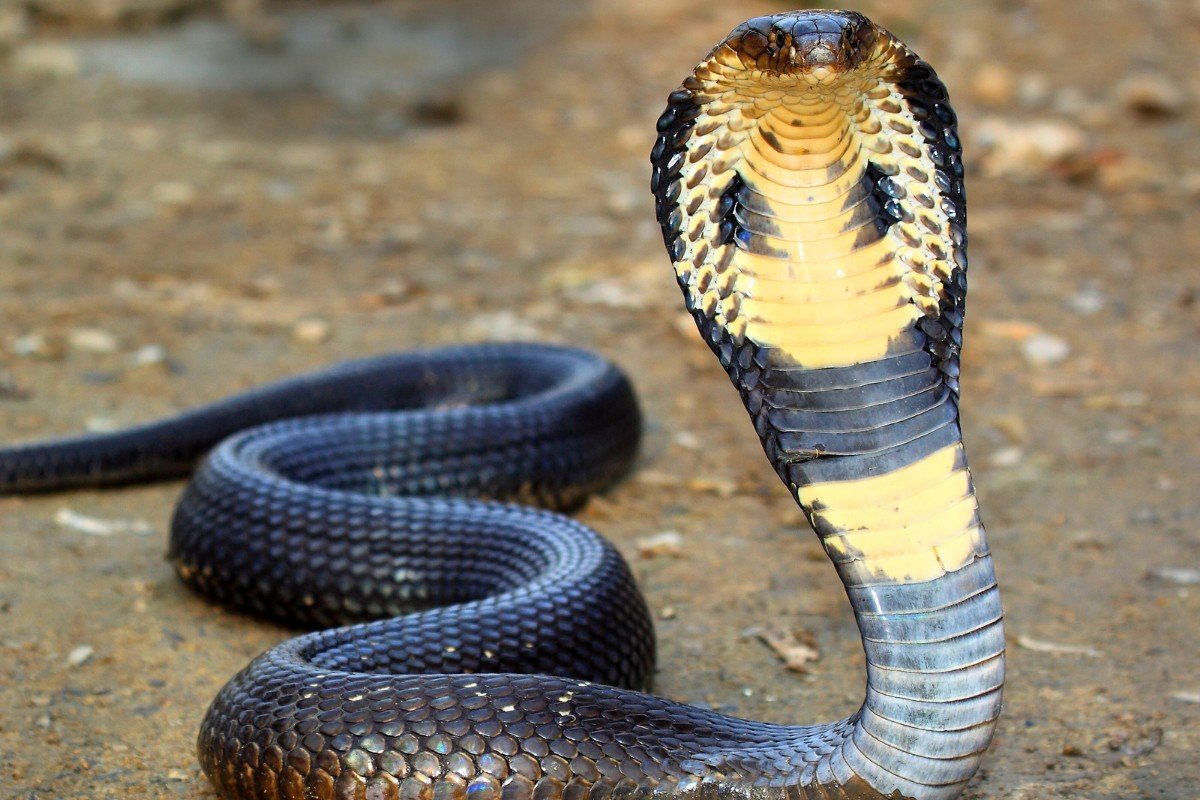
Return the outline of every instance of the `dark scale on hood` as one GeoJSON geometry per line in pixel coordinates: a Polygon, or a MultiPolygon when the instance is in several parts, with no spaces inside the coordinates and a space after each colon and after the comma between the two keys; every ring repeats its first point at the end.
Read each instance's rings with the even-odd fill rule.
{"type": "Polygon", "coordinates": [[[656,203],[656,216],[662,230],[665,245],[673,261],[681,260],[685,245],[682,238],[682,213],[678,206],[680,190],[680,173],[686,157],[686,141],[700,111],[700,106],[692,92],[686,89],[680,89],[669,95],[667,108],[660,116],[657,123],[658,137],[651,154],[652,172],[651,187],[656,203]]]}
{"type": "MultiPolygon", "coordinates": [[[[964,173],[956,116],[949,105],[947,91],[933,69],[923,62],[918,61],[905,70],[896,86],[906,97],[916,122],[916,130],[924,140],[933,170],[932,181],[937,190],[937,201],[948,220],[950,238],[947,256],[955,263],[948,279],[942,282],[942,295],[937,317],[926,317],[918,321],[917,327],[927,338],[925,349],[930,353],[934,365],[943,373],[945,384],[957,395],[959,391],[960,355],[962,349],[968,267],[964,173]]],[[[905,202],[899,202],[892,210],[903,210],[905,202]]],[[[885,186],[881,181],[876,188],[885,186]]]]}

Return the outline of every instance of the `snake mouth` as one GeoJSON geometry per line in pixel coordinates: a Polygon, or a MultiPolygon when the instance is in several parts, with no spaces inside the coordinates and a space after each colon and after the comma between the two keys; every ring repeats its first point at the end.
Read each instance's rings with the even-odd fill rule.
{"type": "Polygon", "coordinates": [[[744,68],[784,76],[804,77],[815,84],[830,81],[858,67],[872,55],[879,31],[869,20],[855,12],[823,11],[803,11],[753,18],[734,29],[722,44],[736,55],[744,68]]]}

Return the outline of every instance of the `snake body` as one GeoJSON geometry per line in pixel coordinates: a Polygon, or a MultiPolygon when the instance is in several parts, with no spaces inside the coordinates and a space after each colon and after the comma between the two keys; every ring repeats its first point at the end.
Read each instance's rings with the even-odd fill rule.
{"type": "Polygon", "coordinates": [[[293,414],[395,405],[408,410],[286,419],[237,434],[214,449],[189,486],[172,523],[171,554],[183,579],[216,599],[272,616],[319,625],[358,623],[290,640],[259,657],[221,691],[203,722],[198,746],[203,767],[222,797],[383,800],[603,800],[639,798],[953,798],[973,775],[995,729],[1003,680],[1002,611],[959,432],[957,380],[966,282],[965,203],[954,113],[934,72],[894,37],[856,13],[815,11],[756,18],[738,27],[705,58],[668,100],[652,155],[658,219],[689,311],[744,400],[767,455],[815,528],[846,587],[867,651],[867,696],[860,710],[840,722],[800,727],[745,721],[633,691],[647,682],[654,654],[649,619],[623,562],[598,536],[563,516],[477,498],[523,499],[565,509],[625,470],[637,445],[637,409],[627,383],[613,367],[578,351],[522,346],[433,352],[386,362],[385,401],[363,401],[374,363],[300,382],[330,406],[295,400],[297,385],[278,387],[176,420],[148,430],[0,452],[0,481],[11,491],[102,479],[131,480],[183,467],[232,423],[296,404],[293,414]]]}

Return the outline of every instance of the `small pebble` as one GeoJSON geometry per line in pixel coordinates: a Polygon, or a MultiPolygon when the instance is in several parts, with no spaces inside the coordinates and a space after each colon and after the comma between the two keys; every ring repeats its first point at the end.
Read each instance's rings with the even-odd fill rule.
{"type": "Polygon", "coordinates": [[[137,349],[130,357],[131,364],[136,367],[143,367],[164,364],[167,360],[167,351],[165,347],[161,345],[153,344],[143,346],[137,349]]]}
{"type": "Polygon", "coordinates": [[[1053,334],[1042,332],[1037,332],[1021,341],[1021,353],[1028,363],[1037,366],[1046,366],[1060,364],[1066,360],[1070,353],[1069,344],[1062,338],[1053,334]]]}
{"type": "Polygon", "coordinates": [[[261,299],[271,297],[280,293],[283,288],[283,282],[278,276],[270,274],[254,276],[239,287],[244,296],[255,299],[261,299]]]}
{"type": "Polygon", "coordinates": [[[1133,758],[1144,756],[1150,754],[1161,744],[1163,736],[1163,729],[1156,727],[1144,728],[1140,726],[1131,730],[1117,730],[1108,742],[1109,749],[1133,758]]]}
{"type": "Polygon", "coordinates": [[[733,480],[716,477],[714,478],[693,478],[686,482],[687,488],[693,491],[711,494],[726,498],[734,496],[738,491],[738,484],[733,480]]]}
{"type": "Polygon", "coordinates": [[[637,212],[642,208],[642,201],[641,193],[628,189],[618,189],[609,192],[606,198],[606,209],[611,213],[618,216],[637,212]]]}
{"type": "Polygon", "coordinates": [[[58,360],[64,357],[66,352],[65,342],[61,337],[38,333],[31,333],[20,336],[13,340],[10,349],[13,354],[19,357],[34,358],[44,360],[58,360]]]}
{"type": "Polygon", "coordinates": [[[362,305],[368,308],[381,308],[399,305],[420,294],[419,289],[402,280],[389,280],[382,283],[377,289],[366,292],[359,297],[362,305]]]}
{"type": "Polygon", "coordinates": [[[1131,154],[1122,154],[1120,158],[1102,159],[1096,166],[1095,174],[1097,183],[1101,188],[1112,191],[1147,190],[1161,189],[1168,185],[1172,179],[1172,175],[1154,162],[1131,154]]]}
{"type": "Polygon", "coordinates": [[[292,333],[293,338],[301,343],[316,344],[328,341],[332,333],[332,327],[329,322],[320,318],[313,317],[300,320],[293,326],[292,333]]]}
{"type": "Polygon", "coordinates": [[[299,194],[299,188],[295,182],[285,179],[270,180],[264,185],[263,190],[266,197],[271,200],[278,202],[284,202],[294,200],[299,194]]]}
{"type": "Polygon", "coordinates": [[[147,521],[135,519],[107,519],[85,515],[68,508],[61,508],[54,514],[54,522],[61,527],[88,535],[104,537],[124,533],[133,533],[141,535],[149,534],[154,530],[147,521]]]}
{"type": "Polygon", "coordinates": [[[702,446],[702,441],[699,436],[692,432],[688,431],[683,431],[676,434],[673,441],[677,445],[685,449],[692,450],[699,450],[702,446]]]}
{"type": "Polygon", "coordinates": [[[1130,513],[1129,518],[1131,523],[1138,524],[1154,525],[1162,523],[1162,516],[1155,508],[1147,506],[1141,506],[1136,508],[1130,513]]]}
{"type": "Polygon", "coordinates": [[[110,433],[122,429],[123,425],[115,418],[103,416],[88,416],[84,422],[84,429],[89,433],[99,434],[110,433]]]}
{"type": "Polygon", "coordinates": [[[10,57],[10,64],[16,73],[40,78],[69,79],[77,76],[81,67],[81,60],[78,52],[67,45],[50,42],[39,42],[22,45],[16,48],[10,57]]]}
{"type": "Polygon", "coordinates": [[[636,547],[639,556],[646,558],[653,558],[665,556],[676,557],[683,555],[684,549],[684,539],[680,533],[672,530],[663,532],[637,540],[636,547]]]}
{"type": "Polygon", "coordinates": [[[1069,309],[1082,316],[1091,316],[1103,310],[1106,306],[1108,301],[1106,296],[1097,288],[1093,286],[1084,286],[1067,300],[1066,304],[1069,309]]]}
{"type": "Polygon", "coordinates": [[[980,161],[983,172],[991,177],[1002,177],[1025,181],[1034,181],[1043,179],[1056,168],[1068,167],[1081,159],[1088,149],[1088,140],[1082,128],[1075,124],[1060,120],[1048,119],[1017,121],[995,116],[985,118],[973,126],[972,134],[983,150],[980,161]]]}
{"type": "Polygon", "coordinates": [[[1179,585],[1200,585],[1200,570],[1180,567],[1159,567],[1150,571],[1150,576],[1155,579],[1179,585]]]}
{"type": "Polygon", "coordinates": [[[28,400],[32,395],[29,389],[22,384],[13,376],[5,371],[0,371],[0,399],[15,400],[28,400]]]}
{"type": "Polygon", "coordinates": [[[599,281],[577,287],[567,293],[573,299],[583,303],[613,308],[634,309],[643,309],[649,306],[650,300],[645,294],[633,290],[627,282],[617,281],[599,281]]]}
{"type": "Polygon", "coordinates": [[[180,206],[189,204],[194,201],[197,195],[197,189],[189,183],[176,181],[158,183],[153,188],[151,194],[153,199],[159,204],[173,206],[180,206]]]}
{"type": "Polygon", "coordinates": [[[989,460],[990,465],[997,468],[1011,468],[1020,464],[1024,456],[1023,449],[1016,447],[1005,447],[994,452],[989,460]]]}
{"type": "Polygon", "coordinates": [[[637,482],[654,487],[680,487],[683,483],[683,479],[679,476],[672,473],[668,473],[649,469],[643,469],[636,472],[634,478],[637,482]]]}
{"type": "Polygon", "coordinates": [[[1016,81],[1011,71],[1004,65],[992,62],[980,65],[974,73],[971,84],[971,89],[976,98],[981,102],[990,105],[999,106],[1008,105],[1014,100],[1016,88],[1016,81]]]}
{"type": "Polygon", "coordinates": [[[1026,108],[1032,108],[1045,105],[1051,93],[1051,88],[1049,80],[1045,75],[1038,73],[1027,73],[1020,76],[1016,85],[1016,96],[1019,103],[1026,108]]]}
{"type": "Polygon", "coordinates": [[[1087,96],[1079,86],[1069,85],[1060,89],[1054,94],[1052,106],[1055,111],[1069,117],[1076,118],[1088,108],[1090,104],[1087,96]]]}
{"type": "Polygon", "coordinates": [[[122,375],[119,371],[111,370],[84,370],[80,375],[80,379],[85,383],[89,385],[107,385],[116,383],[121,380],[122,375]]]}
{"type": "Polygon", "coordinates": [[[43,729],[49,729],[52,724],[52,718],[49,712],[44,712],[36,717],[34,724],[43,729]]]}
{"type": "Polygon", "coordinates": [[[989,426],[999,432],[1010,445],[1016,445],[1026,442],[1029,437],[1028,425],[1024,417],[1018,413],[1010,413],[996,415],[988,418],[987,422],[989,426]]]}
{"type": "Polygon", "coordinates": [[[1183,87],[1167,75],[1157,72],[1142,72],[1129,75],[1118,83],[1114,91],[1119,101],[1128,108],[1144,116],[1157,117],[1175,116],[1184,110],[1187,100],[1183,87]]]}
{"type": "MultiPolygon", "coordinates": [[[[1105,410],[1140,408],[1147,405],[1149,398],[1145,392],[1131,390],[1114,393],[1102,393],[1086,396],[1083,401],[1083,406],[1088,409],[1105,410]]],[[[1112,429],[1111,432],[1118,432],[1120,429],[1112,429]]],[[[1110,436],[1110,441],[1114,441],[1110,436]]]]}
{"type": "Polygon", "coordinates": [[[1080,531],[1069,535],[1068,540],[1072,546],[1081,549],[1104,550],[1110,549],[1112,543],[1109,539],[1102,535],[1092,531],[1080,531]]]}
{"type": "MultiPolygon", "coordinates": [[[[1122,448],[1130,445],[1137,439],[1137,433],[1134,429],[1128,428],[1110,428],[1105,431],[1104,436],[1105,442],[1111,445],[1122,448]]],[[[1087,407],[1086,400],[1084,406],[1087,407]]]]}
{"type": "Polygon", "coordinates": [[[990,337],[995,337],[1019,342],[1040,332],[1040,328],[1034,323],[1022,320],[983,320],[983,333],[990,337]]]}
{"type": "Polygon", "coordinates": [[[1015,642],[1020,646],[1032,651],[1055,654],[1078,655],[1095,658],[1102,655],[1100,651],[1088,646],[1061,643],[1036,639],[1028,636],[1018,635],[1015,642]]]}
{"type": "Polygon", "coordinates": [[[85,352],[97,354],[108,354],[116,352],[120,347],[120,341],[114,334],[99,328],[82,327],[71,329],[68,333],[67,340],[71,348],[85,352]]]}
{"type": "Polygon", "coordinates": [[[504,309],[498,311],[478,314],[469,319],[466,326],[469,334],[496,341],[538,340],[544,336],[536,324],[519,314],[509,309],[504,309]]]}
{"type": "Polygon", "coordinates": [[[80,645],[71,650],[67,657],[67,663],[74,668],[82,665],[91,659],[94,654],[94,648],[88,645],[80,645]]]}
{"type": "Polygon", "coordinates": [[[380,239],[380,247],[387,251],[404,251],[420,243],[426,236],[424,229],[418,225],[410,223],[391,223],[384,231],[380,239]]]}

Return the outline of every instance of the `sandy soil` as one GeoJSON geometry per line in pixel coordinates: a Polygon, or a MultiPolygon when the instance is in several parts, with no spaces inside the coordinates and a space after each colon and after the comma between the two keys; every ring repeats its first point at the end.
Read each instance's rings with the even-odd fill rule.
{"type": "MultiPolygon", "coordinates": [[[[666,95],[707,48],[743,17],[784,8],[778,3],[605,0],[583,3],[457,1],[335,9],[340,38],[314,32],[310,51],[288,39],[309,18],[266,12],[233,36],[209,17],[113,43],[38,27],[47,18],[2,9],[0,33],[10,52],[0,74],[0,420],[7,442],[129,424],[347,356],[458,341],[529,338],[595,347],[626,367],[640,389],[650,425],[638,473],[581,514],[627,552],[659,621],[660,693],[754,717],[808,722],[850,712],[861,695],[862,657],[843,595],[815,540],[767,466],[734,392],[683,316],[646,191],[654,121],[666,95]],[[820,656],[803,675],[787,669],[762,637],[778,631],[812,642],[820,656]],[[130,66],[147,42],[179,58],[147,74],[130,66]],[[639,539],[678,532],[676,553],[639,550],[639,539]],[[402,34],[387,48],[388,19],[417,31],[402,34]],[[363,41],[382,43],[377,55],[354,61],[363,41]],[[291,78],[263,85],[263,63],[291,78]]],[[[1200,798],[1200,481],[1197,277],[1200,134],[1200,4],[1186,2],[1065,4],[1041,0],[969,3],[871,0],[860,8],[913,44],[945,77],[962,118],[970,172],[972,288],[964,380],[965,431],[1004,592],[1010,636],[1010,679],[1000,731],[969,798],[1200,798]]],[[[285,631],[215,609],[182,589],[161,556],[176,485],[0,501],[0,798],[212,798],[192,754],[198,719],[221,683],[285,631]]]]}

